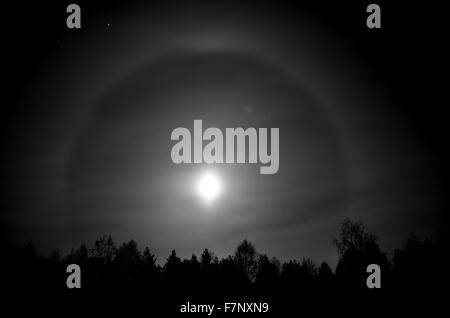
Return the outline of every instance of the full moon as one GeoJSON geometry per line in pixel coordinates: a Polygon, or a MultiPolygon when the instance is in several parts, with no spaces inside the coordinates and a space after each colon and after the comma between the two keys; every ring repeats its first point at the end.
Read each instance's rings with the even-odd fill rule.
{"type": "Polygon", "coordinates": [[[207,171],[201,175],[198,181],[197,186],[197,191],[200,197],[207,203],[209,203],[217,199],[220,195],[222,191],[222,186],[218,175],[211,171],[207,171]]]}

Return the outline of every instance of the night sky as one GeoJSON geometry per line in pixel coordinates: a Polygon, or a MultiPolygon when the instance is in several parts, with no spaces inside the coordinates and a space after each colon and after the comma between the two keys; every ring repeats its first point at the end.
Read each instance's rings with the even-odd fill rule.
{"type": "Polygon", "coordinates": [[[80,2],[82,13],[82,30],[68,30],[65,25],[65,3],[32,5],[27,13],[13,5],[7,5],[8,16],[1,22],[11,26],[4,40],[6,56],[4,60],[4,101],[1,108],[3,197],[0,217],[2,238],[20,244],[32,240],[43,254],[59,247],[64,253],[84,242],[90,244],[103,234],[110,234],[118,243],[134,238],[141,247],[148,246],[162,262],[173,248],[183,258],[207,248],[222,256],[230,255],[243,238],[251,240],[259,251],[284,260],[305,257],[336,264],[337,256],[332,240],[338,233],[340,223],[347,217],[361,222],[380,236],[380,247],[389,252],[401,245],[412,230],[422,238],[447,229],[448,191],[448,158],[445,108],[437,93],[443,84],[436,83],[434,72],[439,68],[439,42],[427,32],[432,28],[408,24],[416,9],[382,4],[382,30],[368,30],[365,25],[365,4],[352,0],[344,6],[319,4],[300,7],[281,3],[174,4],[122,4],[109,2],[95,5],[80,2]],[[225,164],[209,166],[202,164],[174,164],[171,159],[171,131],[177,127],[193,128],[194,119],[202,119],[204,127],[280,128],[280,169],[275,175],[260,175],[259,164],[225,164]],[[223,182],[223,194],[211,205],[205,206],[194,190],[197,177],[207,169],[214,169],[223,182]]]}

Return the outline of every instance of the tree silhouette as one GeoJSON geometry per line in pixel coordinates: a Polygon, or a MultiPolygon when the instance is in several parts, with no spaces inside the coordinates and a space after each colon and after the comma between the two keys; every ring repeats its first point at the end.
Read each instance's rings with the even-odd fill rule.
{"type": "Polygon", "coordinates": [[[115,258],[114,260],[114,264],[119,274],[115,276],[116,283],[125,286],[133,287],[137,287],[141,273],[142,273],[144,264],[141,252],[139,250],[137,244],[134,240],[130,240],[128,243],[124,243],[117,249],[115,258]],[[119,282],[117,281],[122,280],[119,282]]]}
{"type": "Polygon", "coordinates": [[[176,251],[174,250],[172,250],[171,254],[167,259],[166,263],[164,267],[165,272],[168,274],[172,273],[176,273],[180,268],[182,263],[180,258],[176,255],[176,251]]]}
{"type": "Polygon", "coordinates": [[[160,276],[161,269],[156,262],[157,260],[154,254],[151,253],[149,248],[147,246],[142,255],[143,268],[143,272],[141,282],[141,286],[146,289],[150,289],[152,287],[161,285],[160,276]]]}
{"type": "Polygon", "coordinates": [[[157,260],[154,254],[151,253],[149,248],[147,247],[146,247],[143,253],[143,259],[144,267],[148,270],[154,271],[158,271],[158,268],[156,264],[156,260],[157,260]]]}
{"type": "Polygon", "coordinates": [[[201,266],[205,269],[209,268],[212,265],[215,258],[214,254],[212,253],[207,249],[205,249],[202,254],[201,257],[201,266]]]}
{"type": "Polygon", "coordinates": [[[310,277],[317,275],[317,268],[315,264],[311,259],[303,257],[302,263],[301,266],[307,276],[310,277]]]}
{"type": "Polygon", "coordinates": [[[169,295],[264,295],[288,297],[301,294],[305,301],[318,295],[337,296],[343,289],[360,291],[361,286],[366,290],[367,265],[375,263],[382,267],[382,290],[394,288],[402,291],[437,290],[439,285],[446,286],[448,257],[448,238],[438,234],[435,240],[420,241],[415,234],[411,234],[403,246],[395,250],[393,257],[393,267],[391,272],[386,255],[380,249],[376,235],[367,231],[362,223],[347,220],[342,223],[338,238],[333,241],[338,251],[338,262],[334,273],[328,264],[323,261],[319,267],[310,259],[304,256],[301,261],[293,259],[283,263],[265,254],[259,255],[251,242],[244,240],[237,246],[234,254],[220,259],[210,250],[205,248],[199,258],[193,253],[190,258],[181,260],[174,250],[160,266],[148,246],[142,253],[134,239],[123,243],[117,248],[111,236],[103,236],[96,240],[91,248],[83,244],[74,249],[65,257],[57,249],[47,257],[39,255],[31,242],[22,248],[2,241],[0,245],[2,258],[1,269],[5,274],[2,283],[7,288],[20,290],[32,288],[45,288],[53,290],[65,289],[66,269],[68,264],[79,264],[82,269],[82,285],[85,290],[104,290],[145,289],[147,296],[155,293],[169,295]]]}
{"type": "Polygon", "coordinates": [[[405,288],[412,290],[430,289],[437,285],[444,285],[445,280],[448,280],[447,275],[443,275],[447,270],[449,245],[447,240],[438,234],[434,242],[427,239],[421,243],[415,234],[411,233],[403,247],[395,250],[393,258],[393,275],[395,279],[395,284],[397,288],[405,288]]]}
{"type": "Polygon", "coordinates": [[[333,290],[335,286],[335,276],[332,271],[331,267],[325,262],[322,262],[318,270],[318,288],[321,290],[333,290]]]}
{"type": "Polygon", "coordinates": [[[381,252],[376,235],[367,231],[364,225],[360,222],[354,222],[347,218],[341,225],[339,239],[334,239],[334,243],[337,247],[339,258],[336,270],[336,274],[342,278],[342,282],[352,287],[366,287],[366,269],[369,264],[378,264],[385,271],[389,269],[389,264],[385,253],[381,252]]]}
{"type": "Polygon", "coordinates": [[[259,255],[257,265],[256,282],[259,286],[265,290],[270,290],[271,288],[275,288],[280,275],[280,262],[274,258],[270,261],[269,257],[265,254],[259,255]]]}
{"type": "Polygon", "coordinates": [[[329,265],[325,262],[322,262],[320,267],[319,268],[318,272],[319,276],[324,277],[329,277],[333,275],[332,270],[329,265]]]}
{"type": "Polygon", "coordinates": [[[97,239],[94,243],[94,247],[92,248],[90,252],[92,257],[98,261],[99,262],[106,264],[111,264],[113,259],[114,259],[115,255],[117,249],[113,240],[111,236],[102,236],[101,238],[97,239]]]}
{"type": "Polygon", "coordinates": [[[238,270],[242,271],[246,275],[250,282],[252,282],[255,280],[257,267],[257,259],[256,261],[257,254],[255,249],[252,243],[245,239],[238,245],[238,246],[235,252],[235,260],[238,270]]]}
{"type": "Polygon", "coordinates": [[[174,250],[173,249],[170,255],[167,259],[163,269],[165,281],[170,289],[176,290],[176,286],[181,284],[183,280],[182,271],[182,262],[180,258],[176,255],[176,251],[174,250]]]}

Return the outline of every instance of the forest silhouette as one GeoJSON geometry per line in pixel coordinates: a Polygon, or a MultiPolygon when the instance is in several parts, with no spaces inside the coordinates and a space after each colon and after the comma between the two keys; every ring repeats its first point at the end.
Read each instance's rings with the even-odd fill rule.
{"type": "Polygon", "coordinates": [[[174,249],[162,265],[158,264],[155,256],[147,246],[143,251],[139,249],[134,239],[117,246],[111,236],[104,236],[97,239],[91,247],[83,244],[63,257],[57,249],[49,256],[41,256],[31,242],[22,248],[6,242],[1,243],[2,264],[2,273],[5,273],[2,284],[12,290],[30,290],[34,289],[57,290],[66,289],[67,265],[75,263],[82,268],[82,289],[95,290],[137,290],[152,293],[169,293],[173,295],[262,295],[273,296],[296,293],[332,293],[344,290],[367,291],[366,280],[369,275],[366,271],[367,265],[375,263],[381,267],[382,279],[382,289],[415,291],[432,290],[444,284],[448,247],[448,238],[437,234],[435,239],[420,241],[414,234],[410,234],[403,246],[396,249],[390,259],[380,248],[377,236],[367,230],[363,224],[346,219],[341,225],[339,235],[333,242],[337,249],[338,261],[334,270],[326,263],[317,264],[307,257],[282,263],[276,258],[258,252],[254,245],[248,240],[243,240],[237,247],[233,255],[219,259],[212,251],[206,248],[199,256],[193,254],[189,259],[181,259],[174,249]]]}

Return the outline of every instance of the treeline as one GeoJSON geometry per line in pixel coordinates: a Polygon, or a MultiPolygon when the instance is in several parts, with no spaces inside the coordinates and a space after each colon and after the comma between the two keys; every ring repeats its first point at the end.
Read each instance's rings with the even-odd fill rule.
{"type": "Polygon", "coordinates": [[[377,235],[367,231],[362,223],[352,221],[347,219],[341,225],[339,236],[334,241],[339,259],[335,271],[326,263],[316,264],[311,259],[293,260],[282,263],[276,258],[259,253],[250,241],[244,240],[238,245],[233,255],[220,259],[207,248],[199,255],[193,255],[187,259],[180,259],[174,249],[162,265],[158,265],[156,258],[148,247],[143,250],[139,249],[137,243],[133,240],[117,246],[111,236],[104,236],[96,240],[91,248],[84,244],[73,250],[63,258],[57,249],[49,258],[39,255],[31,243],[24,247],[3,243],[1,247],[2,261],[3,284],[15,289],[66,289],[66,265],[74,263],[82,268],[82,288],[95,290],[136,289],[159,293],[165,291],[182,295],[204,294],[241,295],[251,294],[270,295],[288,292],[332,291],[346,289],[366,289],[367,265],[375,263],[381,267],[383,288],[394,289],[418,289],[429,288],[444,284],[443,280],[448,258],[448,239],[438,235],[434,240],[419,241],[414,234],[410,235],[403,247],[396,249],[391,260],[387,256],[379,247],[377,235]]]}

